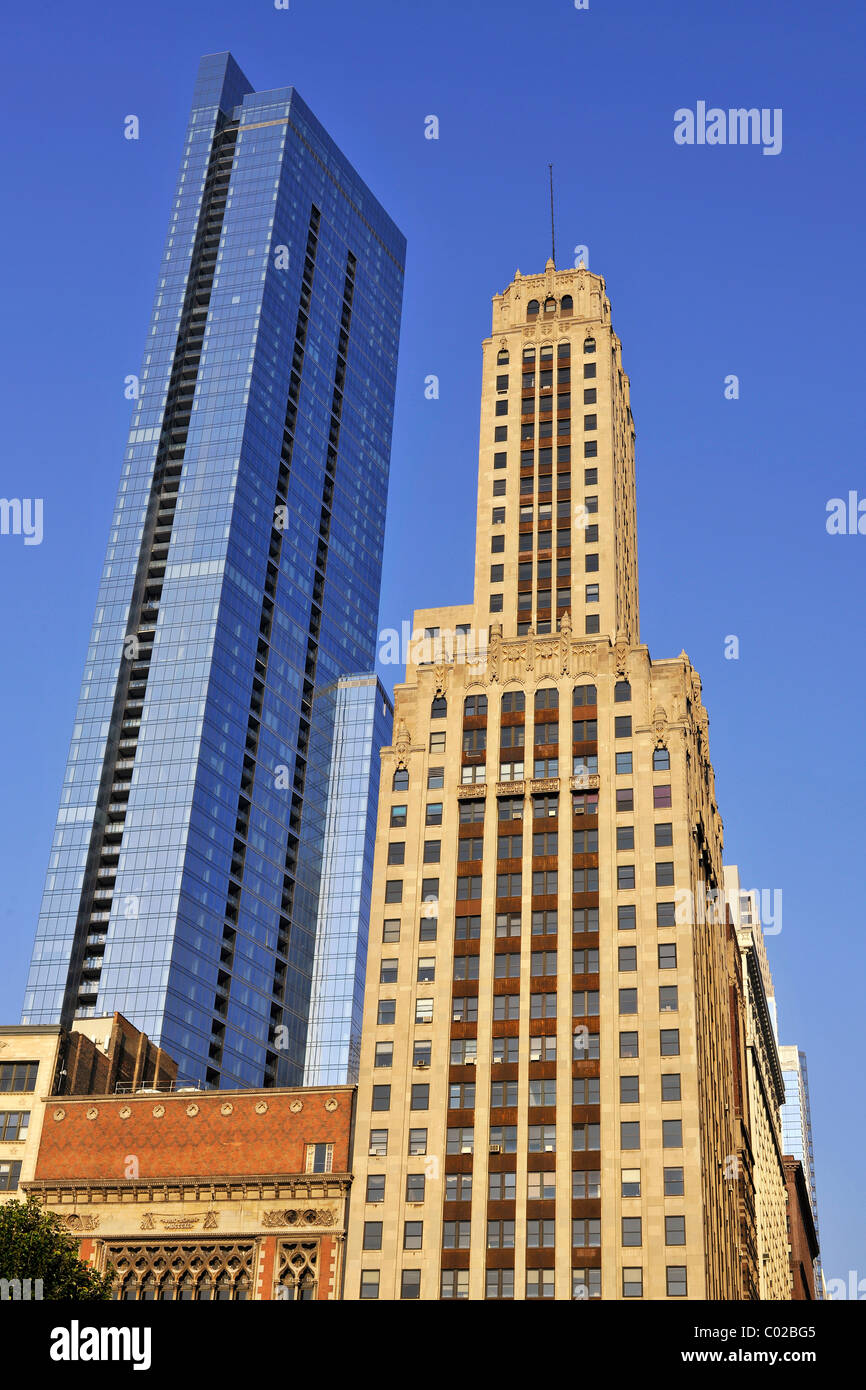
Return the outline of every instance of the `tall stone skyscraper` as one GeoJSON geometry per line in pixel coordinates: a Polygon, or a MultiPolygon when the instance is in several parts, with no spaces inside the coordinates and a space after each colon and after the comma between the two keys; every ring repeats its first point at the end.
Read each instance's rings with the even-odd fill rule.
{"type": "Polygon", "coordinates": [[[229,54],[201,60],[94,619],[24,1007],[25,1022],[60,1022],[119,1010],[178,1060],[182,1078],[232,1085],[302,1080],[319,902],[324,809],[308,791],[307,767],[329,763],[336,703],[315,693],[374,664],[405,246],[404,238],[292,87],[256,93],[229,54]]]}
{"type": "Polygon", "coordinates": [[[551,261],[541,275],[519,275],[493,302],[492,333],[484,342],[474,602],[415,614],[419,642],[395,695],[395,739],[383,753],[361,1062],[346,1293],[347,1298],[711,1299],[740,1297],[727,950],[732,936],[703,910],[722,886],[722,838],[700,681],[686,655],[654,660],[639,638],[633,428],[628,385],[603,279],[582,267],[557,271],[551,261]]]}

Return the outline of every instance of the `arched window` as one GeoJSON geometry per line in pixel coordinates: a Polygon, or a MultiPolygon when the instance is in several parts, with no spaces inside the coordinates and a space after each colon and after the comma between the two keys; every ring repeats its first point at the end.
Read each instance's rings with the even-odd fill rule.
{"type": "Polygon", "coordinates": [[[538,315],[539,311],[539,301],[535,299],[529,301],[527,308],[527,316],[529,317],[538,315]]]}
{"type": "Polygon", "coordinates": [[[482,717],[486,716],[487,712],[488,704],[486,695],[469,695],[464,702],[464,718],[482,717]]]}
{"type": "Polygon", "coordinates": [[[583,350],[584,354],[591,354],[596,352],[596,344],[594,339],[590,337],[584,341],[583,350]]]}
{"type": "Polygon", "coordinates": [[[498,352],[497,359],[497,365],[509,365],[509,352],[504,349],[498,352]]]}
{"type": "Polygon", "coordinates": [[[542,360],[551,360],[553,356],[553,349],[552,345],[545,345],[547,346],[542,346],[540,355],[542,360]]]}
{"type": "Polygon", "coordinates": [[[572,312],[573,308],[573,299],[571,295],[564,295],[561,301],[561,310],[564,312],[572,312]]]}
{"type": "Polygon", "coordinates": [[[432,701],[431,712],[431,719],[440,719],[447,717],[447,699],[443,696],[438,696],[432,701]]]}
{"type": "Polygon", "coordinates": [[[534,361],[536,354],[534,347],[526,347],[523,351],[523,361],[534,361]]]}
{"type": "Polygon", "coordinates": [[[670,757],[668,748],[661,747],[655,749],[653,753],[653,771],[670,770],[670,757]]]}
{"type": "Polygon", "coordinates": [[[401,792],[409,790],[409,773],[406,768],[396,770],[393,777],[392,790],[395,792],[401,792]]]}
{"type": "Polygon", "coordinates": [[[550,687],[537,690],[535,694],[535,700],[534,704],[535,710],[552,709],[558,709],[559,705],[559,701],[558,697],[559,693],[557,687],[550,687]]]}
{"type": "Polygon", "coordinates": [[[557,356],[559,360],[566,360],[570,359],[570,343],[567,341],[562,341],[558,343],[557,356]]]}
{"type": "Polygon", "coordinates": [[[510,713],[523,712],[525,709],[525,693],[521,690],[503,692],[501,699],[501,713],[510,713]]]}
{"type": "Polygon", "coordinates": [[[555,312],[556,306],[556,301],[553,296],[549,296],[544,303],[544,311],[546,314],[555,312]]]}
{"type": "Polygon", "coordinates": [[[630,683],[626,680],[621,680],[616,682],[614,690],[614,698],[615,702],[627,702],[631,700],[631,690],[630,683]]]}

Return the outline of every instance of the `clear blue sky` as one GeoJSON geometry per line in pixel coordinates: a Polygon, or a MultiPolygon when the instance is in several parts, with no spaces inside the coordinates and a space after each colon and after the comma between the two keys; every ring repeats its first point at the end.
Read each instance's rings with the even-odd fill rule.
{"type": "Polygon", "coordinates": [[[860,1169],[866,1134],[862,1065],[864,767],[862,622],[866,536],[827,536],[826,501],[866,487],[862,433],[864,14],[855,1],[735,0],[713,6],[688,0],[594,0],[580,13],[570,0],[435,0],[292,0],[287,12],[264,0],[149,0],[145,6],[50,2],[7,11],[3,60],[6,124],[2,247],[2,497],[43,497],[45,537],[40,547],[0,536],[3,674],[0,690],[0,800],[4,946],[0,1020],[16,1022],[129,415],[122,379],[138,370],[198,56],[229,47],[257,89],[294,83],[409,238],[409,252],[381,623],[394,627],[416,607],[466,601],[472,587],[481,338],[490,330],[490,299],[514,273],[540,270],[549,252],[547,161],[557,166],[559,263],[587,243],[591,268],[605,275],[631,381],[637,440],[642,636],[656,657],[687,651],[703,676],[727,855],[748,885],[784,890],[783,931],[769,941],[783,1038],[808,1052],[826,1274],[866,1273],[866,1229],[860,1169]],[[697,104],[783,108],[783,150],[773,158],[752,147],[677,147],[672,113],[697,104]],[[731,372],[740,378],[740,400],[725,401],[722,382],[731,372]],[[126,115],[140,117],[140,141],[123,140],[126,115]],[[424,400],[426,374],[441,377],[440,400],[424,400]],[[424,116],[439,116],[440,140],[424,140],[424,116]],[[739,636],[740,660],[724,660],[726,635],[739,636]]]}

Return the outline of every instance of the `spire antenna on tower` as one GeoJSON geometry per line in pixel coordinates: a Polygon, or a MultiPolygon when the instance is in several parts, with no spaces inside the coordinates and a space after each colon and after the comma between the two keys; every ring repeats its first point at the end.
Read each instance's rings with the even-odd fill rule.
{"type": "Polygon", "coordinates": [[[554,208],[553,164],[549,163],[550,197],[551,230],[552,252],[552,259],[555,267],[555,231],[554,208]]]}

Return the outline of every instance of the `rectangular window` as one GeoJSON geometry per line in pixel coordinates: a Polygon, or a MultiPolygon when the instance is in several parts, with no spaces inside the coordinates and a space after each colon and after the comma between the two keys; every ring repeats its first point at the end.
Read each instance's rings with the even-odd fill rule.
{"type": "Polygon", "coordinates": [[[687,1266],[666,1266],[666,1285],[668,1297],[686,1297],[688,1292],[687,1283],[687,1266]]]}
{"type": "Polygon", "coordinates": [[[654,842],[656,847],[663,847],[673,845],[672,822],[662,823],[660,822],[655,824],[654,831],[654,842]]]}
{"type": "Polygon", "coordinates": [[[677,948],[675,943],[664,943],[658,945],[658,969],[667,969],[676,968],[677,964],[677,948]]]}
{"type": "Polygon", "coordinates": [[[401,1276],[401,1300],[420,1300],[421,1274],[420,1269],[403,1269],[401,1276]]]}
{"type": "Polygon", "coordinates": [[[664,1181],[664,1194],[667,1196],[677,1196],[684,1195],[684,1169],[681,1167],[665,1167],[663,1171],[664,1181]]]}
{"type": "Polygon", "coordinates": [[[405,857],[405,842],[391,842],[388,846],[387,863],[390,865],[403,865],[405,857]]]}
{"type": "Polygon", "coordinates": [[[677,1101],[681,1100],[681,1076],[677,1073],[663,1073],[661,1079],[662,1101],[677,1101]]]}
{"type": "Polygon", "coordinates": [[[653,788],[653,804],[655,808],[672,807],[671,787],[669,783],[663,785],[655,785],[653,788]]]}
{"type": "Polygon", "coordinates": [[[627,972],[636,971],[637,967],[636,958],[636,947],[630,946],[620,946],[618,949],[618,968],[620,972],[627,972]]]}
{"type": "Polygon", "coordinates": [[[672,927],[676,925],[676,906],[674,902],[664,902],[656,904],[657,927],[672,927]]]}
{"type": "Polygon", "coordinates": [[[656,863],[655,868],[655,878],[656,886],[674,886],[674,866],[672,861],[661,861],[656,863]]]}
{"type": "Polygon", "coordinates": [[[7,1141],[24,1140],[27,1136],[29,1124],[30,1112],[26,1111],[11,1111],[9,1112],[0,1112],[0,1140],[7,1141]]]}
{"type": "Polygon", "coordinates": [[[638,1298],[643,1297],[642,1267],[624,1267],[622,1274],[622,1289],[624,1298],[638,1298]]]}
{"type": "Polygon", "coordinates": [[[365,1221],[363,1231],[363,1248],[365,1251],[372,1250],[377,1251],[382,1249],[382,1236],[383,1222],[365,1221]]]}
{"type": "Polygon", "coordinates": [[[630,752],[617,752],[615,755],[615,770],[617,775],[631,774],[632,770],[632,753],[630,752]]]}
{"type": "Polygon", "coordinates": [[[634,864],[622,864],[617,866],[617,886],[619,890],[630,890],[635,888],[635,868],[634,864]]]}
{"type": "Polygon", "coordinates": [[[660,1052],[662,1056],[674,1056],[679,1055],[680,1051],[679,1040],[679,1029],[662,1029],[660,1032],[660,1052]]]}
{"type": "Polygon", "coordinates": [[[676,1120],[663,1120],[663,1147],[667,1148],[670,1147],[678,1148],[682,1147],[682,1121],[678,1119],[676,1120]]]}
{"type": "Polygon", "coordinates": [[[380,1274],[379,1270],[362,1270],[360,1288],[360,1300],[375,1300],[379,1299],[380,1274]]]}
{"type": "Polygon", "coordinates": [[[622,1225],[621,1240],[623,1246],[642,1246],[642,1219],[639,1217],[622,1217],[622,1225]]]}
{"type": "Polygon", "coordinates": [[[39,1063],[35,1061],[11,1061],[0,1063],[0,1092],[35,1092],[39,1063]]]}

